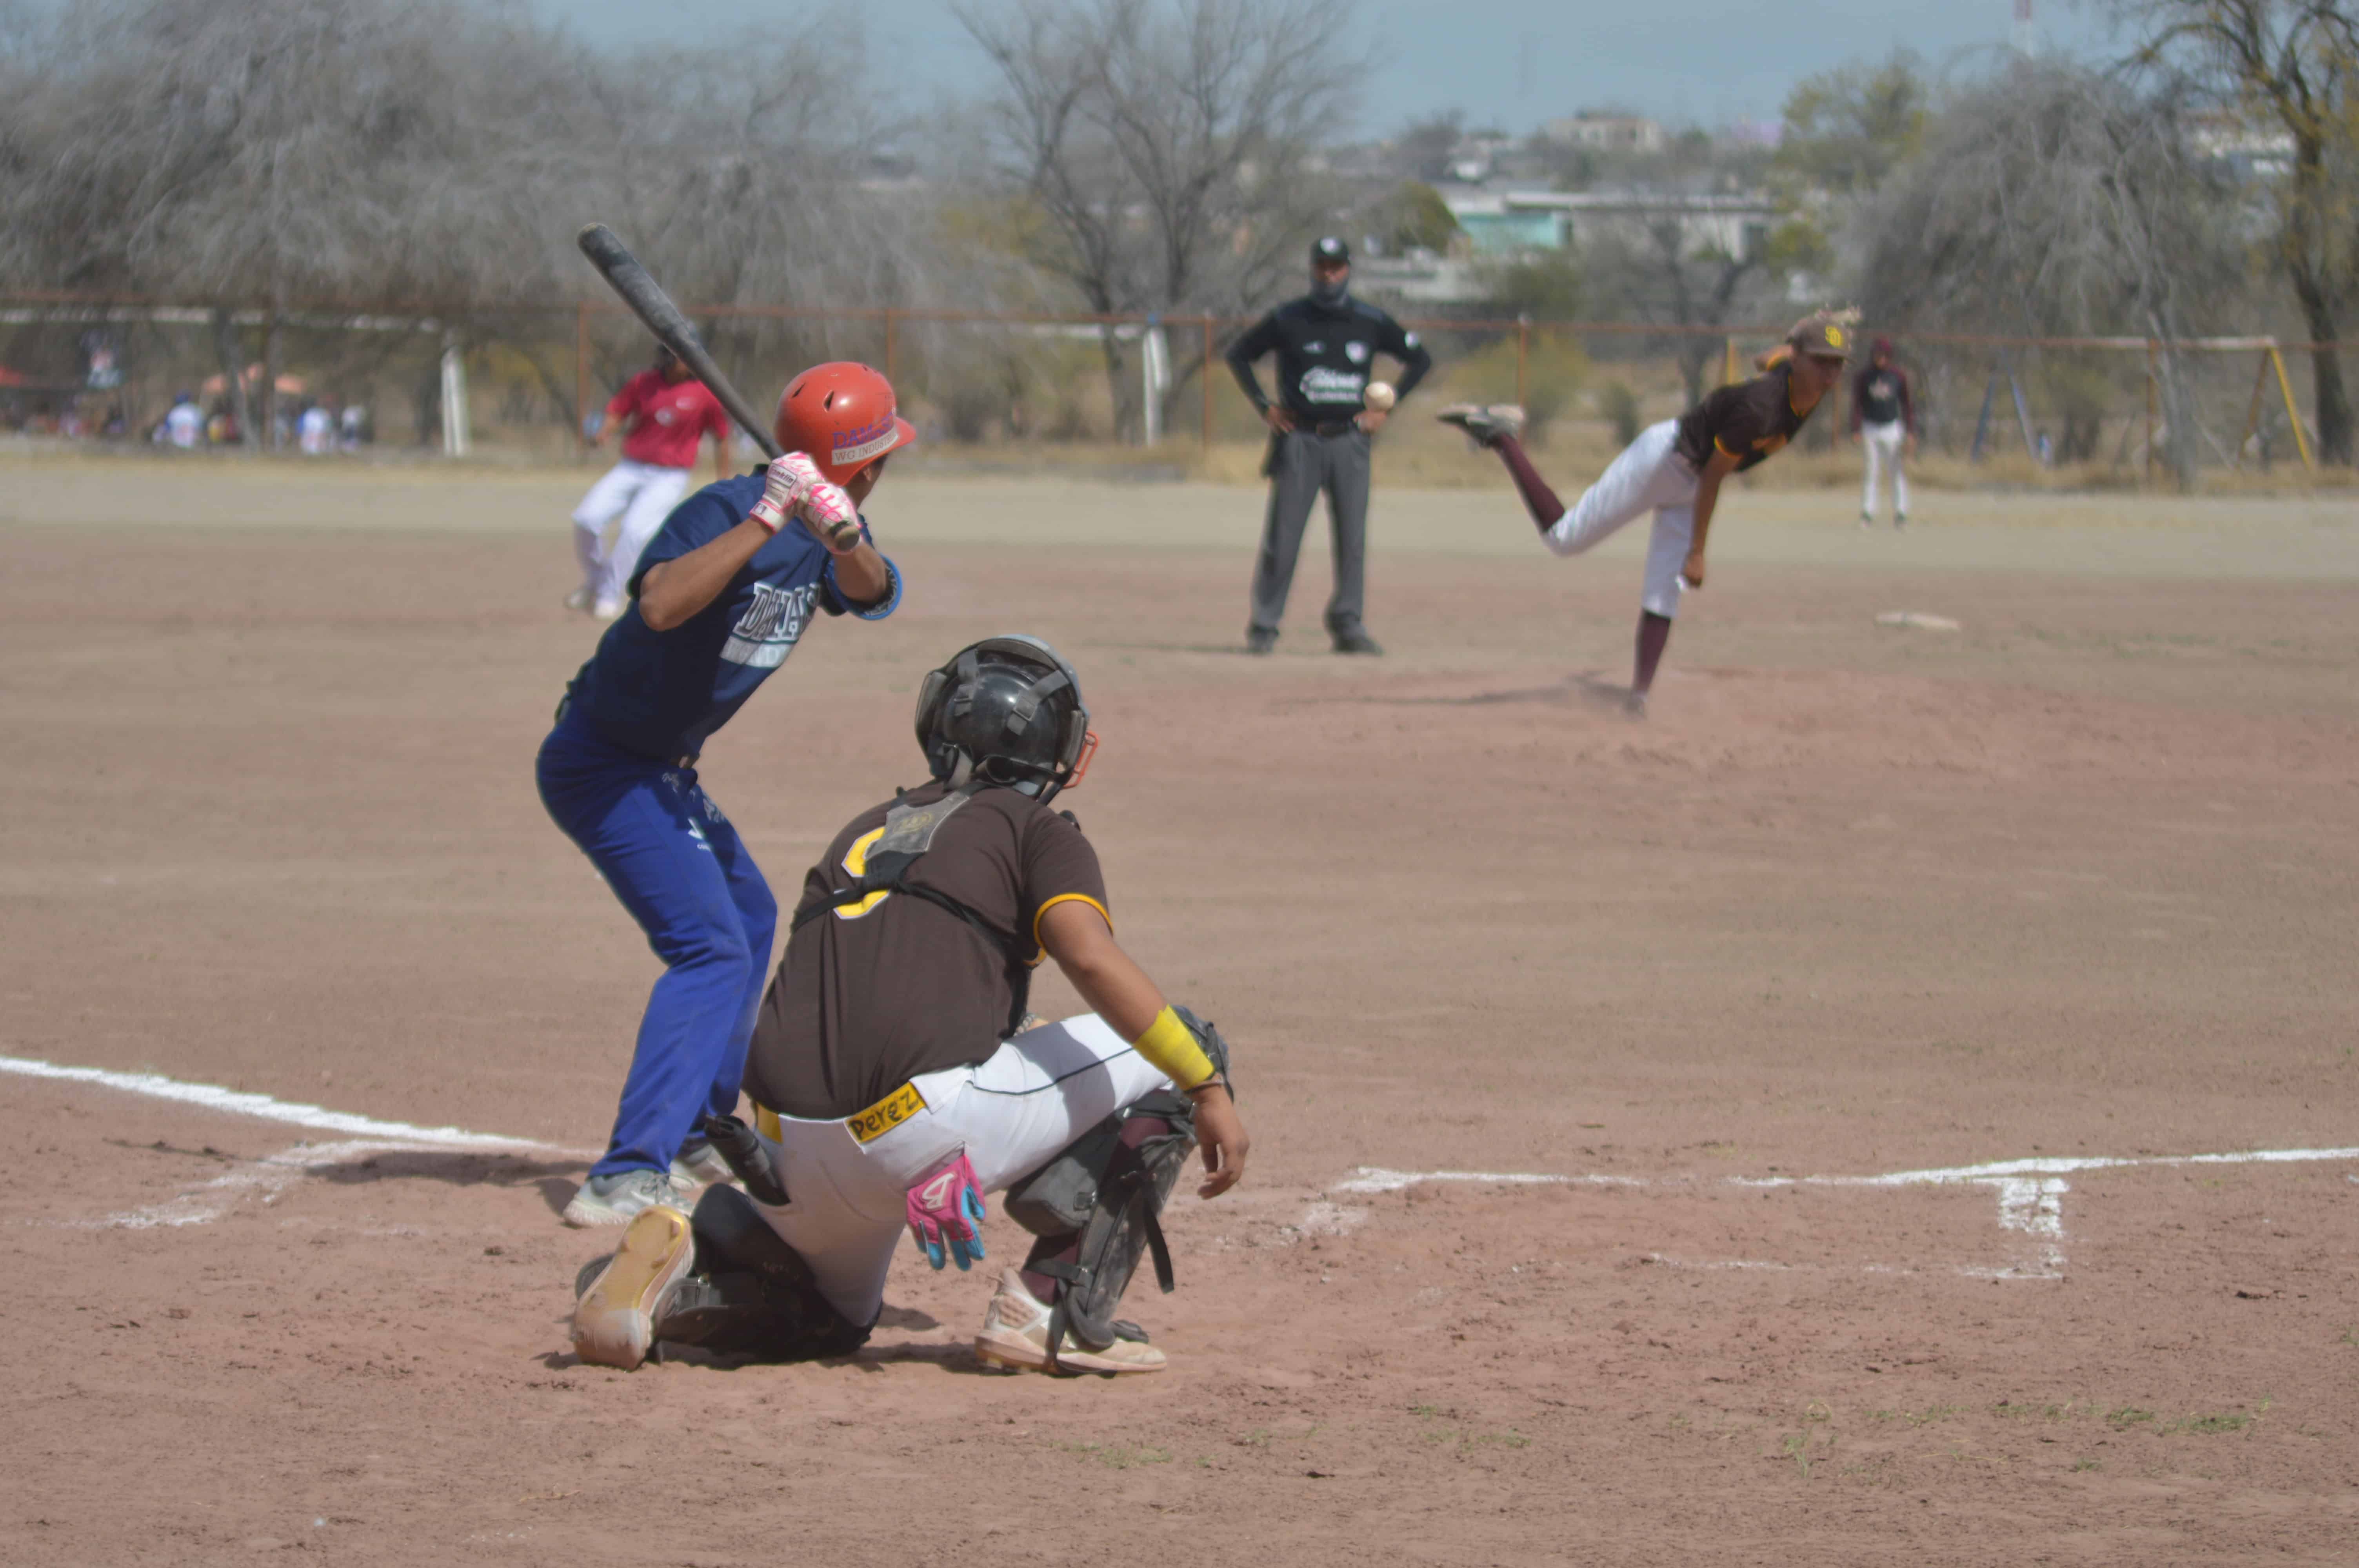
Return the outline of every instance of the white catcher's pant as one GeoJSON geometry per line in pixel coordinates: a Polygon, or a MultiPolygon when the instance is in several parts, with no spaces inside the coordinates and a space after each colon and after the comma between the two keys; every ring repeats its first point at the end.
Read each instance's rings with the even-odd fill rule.
{"type": "Polygon", "coordinates": [[[1564,557],[1584,552],[1649,510],[1655,513],[1642,587],[1642,609],[1667,618],[1676,617],[1681,590],[1680,579],[1691,541],[1698,476],[1675,452],[1678,421],[1666,420],[1644,429],[1568,512],[1542,535],[1552,552],[1564,557]]]}
{"type": "Polygon", "coordinates": [[[1862,502],[1862,516],[1873,520],[1881,473],[1888,466],[1891,475],[1896,515],[1905,519],[1909,510],[1908,488],[1904,468],[1905,429],[1901,421],[1863,424],[1862,438],[1866,458],[1862,502]]]}
{"type": "MultiPolygon", "coordinates": [[[[773,1147],[789,1200],[785,1207],[758,1206],[774,1228],[810,1263],[822,1294],[852,1323],[865,1325],[875,1320],[895,1249],[907,1231],[905,1198],[909,1186],[963,1147],[985,1191],[995,1193],[1042,1167],[1092,1126],[1169,1082],[1095,1014],[1084,1014],[1035,1028],[1005,1043],[983,1064],[923,1075],[912,1080],[928,1108],[863,1146],[842,1120],[778,1119],[780,1141],[773,1147]]],[[[1030,1236],[1000,1217],[984,1225],[985,1246],[1023,1253],[1030,1236]]]]}
{"type": "Polygon", "coordinates": [[[595,603],[619,602],[640,553],[689,490],[693,470],[645,464],[626,460],[618,463],[594,483],[572,514],[577,558],[584,572],[584,586],[595,603]],[[604,547],[603,532],[619,514],[622,520],[612,549],[604,547]]]}

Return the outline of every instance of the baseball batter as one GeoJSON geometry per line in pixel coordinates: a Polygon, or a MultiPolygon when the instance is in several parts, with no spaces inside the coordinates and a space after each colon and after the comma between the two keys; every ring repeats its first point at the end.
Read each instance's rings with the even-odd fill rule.
{"type": "Polygon", "coordinates": [[[625,587],[632,600],[570,686],[537,761],[539,794],[551,816],[597,866],[667,967],[647,1003],[608,1148],[563,1214],[570,1226],[621,1225],[649,1206],[680,1201],[673,1180],[725,1177],[726,1168],[693,1133],[701,1116],[733,1109],[775,934],[777,903],[732,825],[699,785],[696,763],[705,742],[790,654],[817,612],[881,621],[899,603],[899,573],[873,546],[856,509],[881,479],[889,454],[915,438],[885,377],[864,365],[840,362],[810,368],[789,383],[780,400],[775,431],[787,456],[746,475],[709,485],[677,508],[647,546],[625,587]]]}
{"type": "Polygon", "coordinates": [[[576,556],[584,581],[566,600],[570,608],[588,610],[600,620],[612,621],[624,612],[626,584],[642,552],[689,488],[699,442],[709,432],[715,443],[715,480],[726,480],[731,422],[716,398],[666,347],[658,346],[653,367],[628,379],[606,406],[592,437],[592,447],[603,446],[608,429],[617,424],[623,431],[623,459],[594,483],[572,514],[576,556]],[[604,544],[605,529],[620,516],[613,546],[604,544]]]}
{"type": "Polygon", "coordinates": [[[1650,510],[1654,518],[1645,569],[1629,711],[1642,717],[1684,590],[1703,586],[1707,539],[1723,482],[1728,475],[1756,467],[1784,448],[1841,377],[1855,313],[1819,311],[1797,323],[1763,373],[1750,381],[1716,389],[1684,415],[1644,429],[1569,512],[1535,469],[1516,438],[1524,417],[1515,406],[1457,406],[1437,416],[1460,427],[1477,444],[1499,452],[1548,548],[1561,557],[1582,553],[1650,510]]]}
{"type": "Polygon", "coordinates": [[[1203,1197],[1223,1193],[1242,1176],[1249,1145],[1227,1088],[1227,1048],[1216,1031],[1174,1007],[1114,939],[1100,862],[1077,822],[1051,803],[1082,777],[1096,747],[1074,670],[1033,637],[1003,635],[968,646],[922,683],[915,727],[931,777],[849,822],[807,877],[785,957],[763,1004],[745,1076],[756,1125],[709,1122],[747,1188],[710,1187],[692,1215],[664,1207],[634,1218],[614,1256],[584,1271],[572,1337],[585,1361],[635,1368],[658,1339],[784,1358],[849,1352],[868,1337],[902,1229],[909,1228],[934,1268],[984,1259],[984,1194],[1005,1190],[1005,1213],[1034,1236],[1027,1260],[1002,1272],[974,1345],[985,1362],[1018,1369],[1133,1375],[1163,1369],[1166,1357],[1114,1313],[1142,1252],[1152,1252],[1165,1291],[1172,1280],[1158,1216],[1190,1151],[1201,1146],[1203,1197]],[[1027,1015],[1028,976],[1051,957],[1095,1012],[1046,1024],[1027,1015]]]}
{"type": "Polygon", "coordinates": [[[1917,427],[1908,373],[1896,362],[1891,339],[1878,336],[1872,344],[1869,359],[1854,378],[1850,433],[1853,444],[1864,446],[1865,458],[1861,512],[1862,527],[1873,526],[1881,472],[1888,468],[1891,477],[1896,528],[1906,528],[1910,497],[1903,462],[1917,444],[1917,427]]]}

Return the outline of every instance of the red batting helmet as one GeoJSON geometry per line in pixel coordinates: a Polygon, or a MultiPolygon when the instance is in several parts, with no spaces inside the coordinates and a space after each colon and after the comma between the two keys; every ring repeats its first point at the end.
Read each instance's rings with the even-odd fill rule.
{"type": "Polygon", "coordinates": [[[886,378],[874,368],[853,362],[833,362],[810,367],[791,380],[780,397],[774,431],[783,451],[806,453],[828,481],[842,485],[866,465],[917,438],[913,426],[898,416],[894,391],[886,378]]]}

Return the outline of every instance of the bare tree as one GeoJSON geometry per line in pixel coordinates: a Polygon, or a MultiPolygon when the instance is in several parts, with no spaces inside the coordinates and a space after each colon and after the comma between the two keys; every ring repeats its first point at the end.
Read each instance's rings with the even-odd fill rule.
{"type": "MultiPolygon", "coordinates": [[[[2144,36],[2134,64],[2185,71],[2207,98],[2248,124],[2277,126],[2291,141],[2290,167],[2277,185],[2277,254],[2314,342],[2333,343],[2359,292],[2359,14],[2347,0],[2114,0],[2114,10],[2144,36]]],[[[2346,464],[2354,460],[2354,412],[2336,351],[2324,347],[2312,352],[2314,408],[2322,457],[2346,464]]]]}
{"type": "Polygon", "coordinates": [[[2198,328],[2206,297],[2216,297],[2239,269],[2232,196],[2209,177],[2192,149],[2172,93],[2141,95],[2119,80],[2066,64],[2019,63],[1959,94],[1929,133],[1924,151],[1896,172],[1859,220],[1865,308],[1871,319],[1898,327],[1937,320],[1944,329],[2056,335],[2136,333],[2162,342],[2161,391],[2174,438],[2169,450],[2182,482],[2192,482],[2197,422],[2177,344],[2198,328]]]}
{"type": "MultiPolygon", "coordinates": [[[[1299,249],[1333,205],[1313,151],[1348,119],[1364,64],[1347,43],[1350,0],[1017,0],[1003,6],[962,5],[955,13],[999,73],[988,124],[999,172],[1026,207],[1002,232],[1024,258],[1065,283],[1092,312],[1243,312],[1262,303],[1299,265],[1299,249]]],[[[1110,328],[1099,339],[1121,427],[1136,430],[1138,406],[1123,345],[1110,328]]],[[[1200,347],[1173,383],[1204,372],[1200,347]]]]}

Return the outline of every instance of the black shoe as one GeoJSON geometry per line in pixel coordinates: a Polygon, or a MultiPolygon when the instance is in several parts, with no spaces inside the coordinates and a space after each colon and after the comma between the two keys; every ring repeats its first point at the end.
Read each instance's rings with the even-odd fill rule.
{"type": "Polygon", "coordinates": [[[1355,628],[1332,633],[1332,645],[1334,653],[1346,654],[1382,655],[1384,650],[1363,628],[1355,628]]]}
{"type": "Polygon", "coordinates": [[[1266,655],[1272,652],[1279,635],[1275,629],[1254,627],[1249,629],[1246,643],[1246,653],[1256,655],[1266,655]]]}

